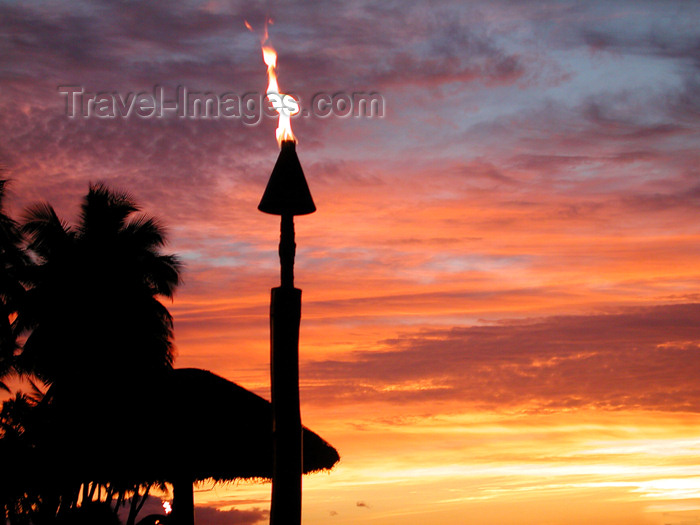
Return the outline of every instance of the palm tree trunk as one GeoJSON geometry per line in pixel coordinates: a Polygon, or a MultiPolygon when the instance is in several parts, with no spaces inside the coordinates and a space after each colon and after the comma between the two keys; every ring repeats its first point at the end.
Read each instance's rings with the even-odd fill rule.
{"type": "Polygon", "coordinates": [[[128,518],[127,517],[126,525],[134,525],[137,512],[137,507],[139,500],[138,487],[134,493],[131,499],[128,518]]]}
{"type": "Polygon", "coordinates": [[[136,517],[142,508],[149,496],[151,485],[147,485],[143,496],[140,496],[138,485],[135,489],[134,495],[132,497],[130,508],[129,515],[127,519],[126,525],[134,525],[136,517]]]}
{"type": "Polygon", "coordinates": [[[106,488],[106,504],[111,505],[113,498],[114,492],[114,488],[112,484],[110,483],[106,488]]]}
{"type": "Polygon", "coordinates": [[[124,489],[119,489],[118,494],[117,500],[115,506],[115,513],[119,513],[118,512],[123,503],[124,497],[124,489]]]}

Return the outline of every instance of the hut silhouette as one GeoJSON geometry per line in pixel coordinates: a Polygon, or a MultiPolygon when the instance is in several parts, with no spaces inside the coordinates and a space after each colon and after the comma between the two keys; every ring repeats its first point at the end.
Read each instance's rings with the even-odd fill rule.
{"type": "MultiPolygon", "coordinates": [[[[248,479],[269,480],[272,476],[273,455],[272,434],[272,411],[270,402],[234,383],[206,370],[186,368],[168,370],[157,379],[139,380],[117,387],[96,381],[93,392],[65,389],[52,393],[42,418],[44,438],[37,448],[40,472],[49,469],[60,483],[76,485],[87,482],[121,484],[170,482],[173,486],[173,512],[169,521],[181,525],[193,525],[193,483],[209,479],[220,482],[248,479]]],[[[303,473],[330,469],[340,460],[337,450],[311,430],[303,428],[303,473]]]]}

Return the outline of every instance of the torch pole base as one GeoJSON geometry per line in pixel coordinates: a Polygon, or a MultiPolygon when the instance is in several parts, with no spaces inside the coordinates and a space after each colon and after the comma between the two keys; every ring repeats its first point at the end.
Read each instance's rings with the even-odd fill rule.
{"type": "Polygon", "coordinates": [[[303,468],[302,445],[302,430],[299,397],[299,367],[298,363],[299,331],[301,315],[301,290],[293,287],[272,288],[270,317],[271,327],[271,390],[273,417],[273,471],[270,525],[301,525],[302,477],[303,468]]]}

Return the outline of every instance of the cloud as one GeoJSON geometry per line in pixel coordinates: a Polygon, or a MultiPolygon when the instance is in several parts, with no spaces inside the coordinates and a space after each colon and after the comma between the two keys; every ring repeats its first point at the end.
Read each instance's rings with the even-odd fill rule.
{"type": "Polygon", "coordinates": [[[550,317],[526,322],[505,322],[494,325],[426,331],[384,342],[385,350],[355,353],[346,360],[327,360],[308,363],[304,368],[306,377],[318,386],[306,388],[305,398],[312,398],[317,403],[384,401],[391,403],[452,400],[458,405],[507,410],[550,411],[590,408],[610,410],[631,409],[700,412],[700,401],[696,379],[700,371],[700,304],[684,304],[631,309],[600,315],[550,317]]]}
{"type": "MultiPolygon", "coordinates": [[[[364,346],[409,324],[456,325],[535,311],[630,300],[630,296],[658,298],[695,286],[692,210],[698,205],[697,163],[698,83],[684,66],[695,64],[696,27],[688,24],[677,35],[666,22],[630,28],[626,16],[641,17],[667,9],[654,4],[613,6],[598,4],[435,3],[430,6],[352,1],[334,9],[302,4],[277,5],[271,34],[280,54],[280,83],[303,93],[360,87],[387,90],[387,117],[369,122],[351,119],[299,120],[300,156],[319,210],[313,219],[298,220],[298,275],[305,283],[305,328],[319,354],[360,337],[364,346]],[[530,79],[556,71],[558,83],[530,83],[530,79]],[[591,53],[591,37],[595,32],[600,51],[591,53]],[[377,328],[357,334],[356,326],[377,328]]],[[[72,220],[89,181],[101,181],[132,192],[140,204],[171,227],[169,251],[181,253],[187,264],[186,282],[173,307],[182,355],[208,362],[230,345],[241,347],[221,358],[218,366],[234,370],[250,348],[266,348],[267,289],[276,281],[278,224],[255,210],[276,155],[272,122],[249,128],[237,121],[67,119],[57,82],[85,82],[87,89],[136,91],[164,83],[192,82],[208,89],[260,89],[266,81],[257,37],[243,28],[243,17],[260,29],[265,12],[244,2],[188,4],[79,3],[70,5],[6,4],[0,7],[0,35],[7,60],[0,97],[0,160],[14,179],[15,210],[37,200],[50,200],[64,219],[72,220]]],[[[412,390],[402,375],[387,383],[365,375],[372,364],[392,363],[395,353],[358,356],[357,379],[333,376],[345,389],[373,396],[445,396],[466,391],[451,374],[429,367],[412,390]]],[[[484,344],[489,333],[474,329],[425,335],[455,370],[464,365],[449,350],[466,337],[484,344]]],[[[408,351],[408,340],[382,342],[382,347],[408,351]]],[[[494,382],[496,370],[487,369],[480,381],[494,382]]],[[[516,386],[526,381],[506,367],[497,373],[517,376],[516,386]]],[[[550,369],[564,374],[564,362],[550,369]]]]}
{"type": "MultiPolygon", "coordinates": [[[[667,26],[660,24],[650,27],[641,26],[636,28],[631,23],[625,31],[619,31],[618,26],[599,29],[582,29],[581,34],[584,42],[594,49],[617,53],[630,54],[676,59],[681,62],[686,61],[700,69],[700,52],[698,48],[698,37],[695,31],[682,28],[667,26]]],[[[693,6],[693,10],[698,12],[697,6],[693,6]]],[[[687,16],[692,16],[689,12],[687,16]]]]}
{"type": "Polygon", "coordinates": [[[203,525],[253,525],[269,519],[269,511],[261,509],[255,508],[251,510],[240,510],[236,509],[226,510],[221,510],[211,507],[205,507],[195,506],[195,517],[198,524],[203,525]]]}
{"type": "MultiPolygon", "coordinates": [[[[189,7],[183,4],[176,9],[161,3],[143,4],[126,1],[100,4],[78,3],[68,9],[55,5],[49,9],[29,4],[5,4],[0,7],[0,33],[4,35],[10,67],[3,69],[3,76],[13,87],[36,90],[36,84],[43,86],[59,83],[83,83],[96,90],[122,88],[132,82],[140,83],[155,78],[161,83],[195,81],[204,77],[218,85],[231,84],[231,72],[236,70],[240,79],[249,68],[237,63],[237,56],[226,44],[226,38],[235,27],[242,36],[245,32],[240,15],[234,12],[211,13],[202,7],[189,7]]],[[[255,45],[251,37],[251,47],[255,45]]]]}

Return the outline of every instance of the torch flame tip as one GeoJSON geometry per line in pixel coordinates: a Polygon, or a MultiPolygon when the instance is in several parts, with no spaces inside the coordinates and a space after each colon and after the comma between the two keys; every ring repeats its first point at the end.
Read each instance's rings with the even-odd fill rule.
{"type": "Polygon", "coordinates": [[[276,130],[276,137],[279,147],[282,148],[284,142],[289,142],[296,143],[296,139],[292,131],[290,117],[298,113],[299,109],[298,102],[290,95],[281,92],[278,85],[276,72],[278,56],[273,46],[269,44],[268,40],[267,25],[273,23],[271,18],[266,21],[264,37],[261,43],[263,61],[267,65],[268,85],[266,92],[269,100],[275,108],[279,116],[278,121],[278,126],[276,130]],[[270,97],[271,93],[275,95],[274,99],[270,97]]]}

